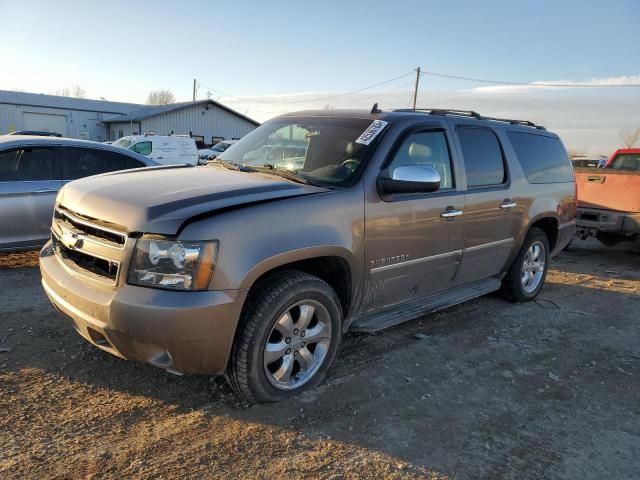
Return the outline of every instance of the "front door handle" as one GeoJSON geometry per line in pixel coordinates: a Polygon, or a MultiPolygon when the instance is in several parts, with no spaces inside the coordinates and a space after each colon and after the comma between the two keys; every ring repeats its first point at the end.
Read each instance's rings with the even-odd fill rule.
{"type": "Polygon", "coordinates": [[[57,193],[57,190],[55,189],[40,189],[42,190],[37,190],[31,193],[36,194],[42,194],[53,193],[57,193]]]}
{"type": "Polygon", "coordinates": [[[513,208],[517,206],[517,204],[506,198],[500,206],[500,208],[505,209],[509,209],[513,208]]]}
{"type": "Polygon", "coordinates": [[[444,211],[439,215],[443,218],[452,218],[460,216],[463,214],[463,210],[453,209],[448,209],[444,211]]]}

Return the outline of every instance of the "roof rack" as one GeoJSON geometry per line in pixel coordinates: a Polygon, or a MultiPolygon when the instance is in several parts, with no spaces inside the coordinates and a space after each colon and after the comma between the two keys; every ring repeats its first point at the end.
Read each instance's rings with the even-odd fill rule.
{"type": "Polygon", "coordinates": [[[515,125],[520,125],[527,126],[542,130],[546,130],[546,128],[542,126],[526,120],[507,119],[494,117],[483,116],[476,112],[471,110],[446,109],[440,108],[423,108],[409,109],[403,108],[405,109],[394,109],[393,112],[415,112],[436,115],[450,115],[463,116],[473,118],[480,120],[488,120],[509,123],[515,125]]]}

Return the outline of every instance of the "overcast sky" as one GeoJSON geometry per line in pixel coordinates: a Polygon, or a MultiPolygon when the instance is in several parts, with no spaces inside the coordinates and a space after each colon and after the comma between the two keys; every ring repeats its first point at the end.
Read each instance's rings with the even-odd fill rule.
{"type": "MultiPolygon", "coordinates": [[[[76,2],[67,0],[23,2],[0,0],[2,25],[0,88],[49,93],[78,83],[89,97],[143,103],[150,89],[171,88],[179,101],[191,100],[193,78],[198,78],[198,98],[213,98],[261,121],[283,112],[308,108],[370,107],[377,100],[385,108],[409,106],[412,89],[412,69],[420,65],[425,71],[518,82],[640,83],[640,0],[578,1],[419,1],[333,1],[313,2],[287,1],[138,1],[134,3],[117,0],[76,2]],[[356,94],[343,94],[395,78],[389,82],[356,94]]],[[[420,85],[419,105],[477,110],[487,115],[532,119],[558,132],[569,148],[586,149],[591,153],[608,153],[619,145],[618,131],[622,128],[640,126],[640,88],[560,88],[493,86],[482,83],[423,76],[420,85]]]]}

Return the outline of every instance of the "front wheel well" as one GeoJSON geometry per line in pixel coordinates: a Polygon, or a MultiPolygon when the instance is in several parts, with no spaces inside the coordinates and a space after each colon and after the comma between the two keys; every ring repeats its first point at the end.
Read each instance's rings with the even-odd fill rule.
{"type": "Polygon", "coordinates": [[[546,217],[536,221],[530,225],[530,229],[533,228],[538,228],[542,230],[546,234],[549,244],[550,251],[554,250],[557,243],[558,237],[558,222],[556,218],[550,217],[546,217]]]}
{"type": "Polygon", "coordinates": [[[323,256],[293,262],[279,266],[262,274],[253,284],[249,292],[249,296],[266,281],[271,277],[281,272],[293,270],[304,272],[317,277],[328,283],[338,296],[343,312],[343,318],[346,318],[351,305],[352,282],[351,275],[351,271],[347,261],[340,257],[334,256],[323,256]]]}

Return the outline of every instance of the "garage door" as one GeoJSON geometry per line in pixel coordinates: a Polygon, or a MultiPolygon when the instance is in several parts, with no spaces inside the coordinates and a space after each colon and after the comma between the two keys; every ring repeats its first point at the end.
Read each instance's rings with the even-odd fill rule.
{"type": "Polygon", "coordinates": [[[67,133],[67,121],[65,115],[48,114],[25,112],[23,115],[23,126],[22,130],[30,130],[45,131],[59,133],[66,137],[67,133]]]}

